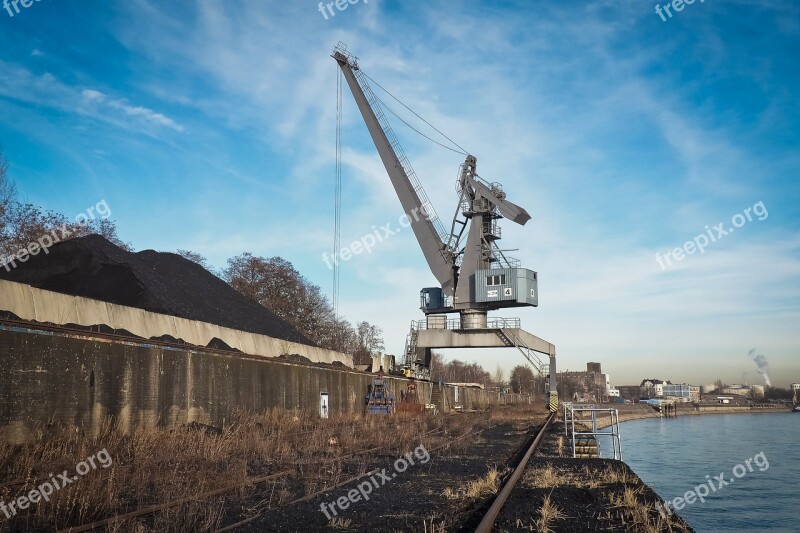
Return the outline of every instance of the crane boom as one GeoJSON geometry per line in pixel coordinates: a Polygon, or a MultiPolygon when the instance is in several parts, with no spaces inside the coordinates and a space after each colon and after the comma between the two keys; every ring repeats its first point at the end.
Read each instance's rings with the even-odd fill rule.
{"type": "Polygon", "coordinates": [[[448,296],[453,297],[457,280],[457,268],[455,264],[455,254],[450,241],[416,177],[396,138],[381,111],[377,107],[378,101],[364,76],[359,69],[356,58],[342,48],[337,48],[331,56],[338,62],[398,197],[431,271],[448,296]]]}

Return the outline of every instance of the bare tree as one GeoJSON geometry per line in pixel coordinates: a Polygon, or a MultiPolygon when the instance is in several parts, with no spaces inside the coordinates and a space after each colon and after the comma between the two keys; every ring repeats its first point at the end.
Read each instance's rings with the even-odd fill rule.
{"type": "MultiPolygon", "coordinates": [[[[311,283],[302,276],[289,261],[279,257],[270,258],[256,257],[249,253],[244,253],[228,260],[228,266],[223,272],[223,277],[234,289],[257,302],[291,324],[307,337],[320,346],[345,353],[355,354],[362,344],[358,333],[348,321],[336,317],[328,300],[322,293],[319,287],[311,283]]],[[[370,342],[370,349],[384,349],[380,328],[374,328],[370,342]]]]}
{"type": "Polygon", "coordinates": [[[59,240],[66,240],[93,234],[99,234],[118,246],[129,251],[133,249],[130,244],[124,242],[118,237],[116,225],[112,220],[103,218],[88,220],[84,225],[71,222],[65,215],[28,203],[24,204],[17,201],[15,185],[8,175],[8,162],[0,148],[0,253],[5,257],[15,255],[30,244],[48,235],[57,235],[59,240]],[[60,231],[63,226],[67,232],[60,231]]]}
{"type": "Polygon", "coordinates": [[[436,352],[432,352],[430,366],[431,380],[434,381],[445,380],[444,371],[446,364],[444,358],[441,353],[436,352]]]}
{"type": "Polygon", "coordinates": [[[457,359],[446,363],[437,353],[436,355],[442,363],[439,372],[440,377],[445,381],[451,383],[476,383],[486,385],[492,382],[491,374],[476,363],[467,364],[457,359]]]}
{"type": "Polygon", "coordinates": [[[533,371],[527,366],[517,365],[512,370],[509,379],[512,390],[516,393],[534,393],[534,385],[535,379],[533,371]]]}
{"type": "Polygon", "coordinates": [[[356,329],[360,345],[367,351],[371,353],[385,350],[382,328],[364,321],[362,321],[357,325],[356,329]]]}
{"type": "Polygon", "coordinates": [[[16,197],[16,189],[14,184],[7,175],[8,168],[8,164],[1,147],[0,149],[0,233],[2,233],[5,225],[6,214],[9,207],[16,197]]]}
{"type": "Polygon", "coordinates": [[[505,374],[502,368],[498,364],[492,376],[494,382],[499,386],[503,386],[505,383],[505,374]]]}
{"type": "Polygon", "coordinates": [[[369,364],[374,353],[385,351],[382,329],[365,321],[356,324],[356,331],[358,347],[354,355],[354,364],[369,364]]]}
{"type": "Polygon", "coordinates": [[[203,267],[204,269],[209,270],[206,258],[200,254],[187,250],[181,249],[177,249],[175,253],[178,255],[203,267]]]}

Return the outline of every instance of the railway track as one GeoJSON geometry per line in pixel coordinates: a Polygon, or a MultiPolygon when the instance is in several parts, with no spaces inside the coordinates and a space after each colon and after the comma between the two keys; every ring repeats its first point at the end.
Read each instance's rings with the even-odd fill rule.
{"type": "Polygon", "coordinates": [[[475,530],[476,533],[487,533],[491,532],[498,517],[513,491],[516,485],[526,468],[530,459],[539,447],[550,425],[553,421],[557,413],[553,412],[546,420],[538,432],[520,460],[506,480],[502,488],[497,494],[475,530]]]}

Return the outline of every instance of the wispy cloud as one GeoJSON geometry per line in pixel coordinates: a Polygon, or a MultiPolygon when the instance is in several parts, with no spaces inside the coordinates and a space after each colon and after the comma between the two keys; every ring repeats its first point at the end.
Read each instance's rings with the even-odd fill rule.
{"type": "Polygon", "coordinates": [[[0,60],[0,96],[17,101],[43,107],[90,117],[123,129],[136,130],[152,135],[152,126],[171,129],[180,132],[184,132],[184,127],[165,115],[142,106],[131,105],[125,98],[113,98],[96,90],[67,84],[49,72],[37,74],[22,66],[0,60]]]}
{"type": "Polygon", "coordinates": [[[80,92],[85,102],[94,104],[99,108],[106,106],[111,109],[120,111],[125,115],[132,117],[141,118],[147,122],[172,129],[180,132],[184,132],[184,127],[162,114],[141,106],[132,106],[124,99],[113,99],[98,91],[91,89],[85,89],[80,92]]]}

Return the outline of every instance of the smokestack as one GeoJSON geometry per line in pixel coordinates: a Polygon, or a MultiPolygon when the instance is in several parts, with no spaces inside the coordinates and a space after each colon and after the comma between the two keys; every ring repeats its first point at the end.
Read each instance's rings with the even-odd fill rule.
{"type": "Polygon", "coordinates": [[[759,374],[761,374],[764,379],[766,386],[771,386],[771,382],[768,373],[768,362],[766,357],[762,354],[756,354],[756,349],[754,348],[749,351],[749,357],[756,363],[759,374]]]}

